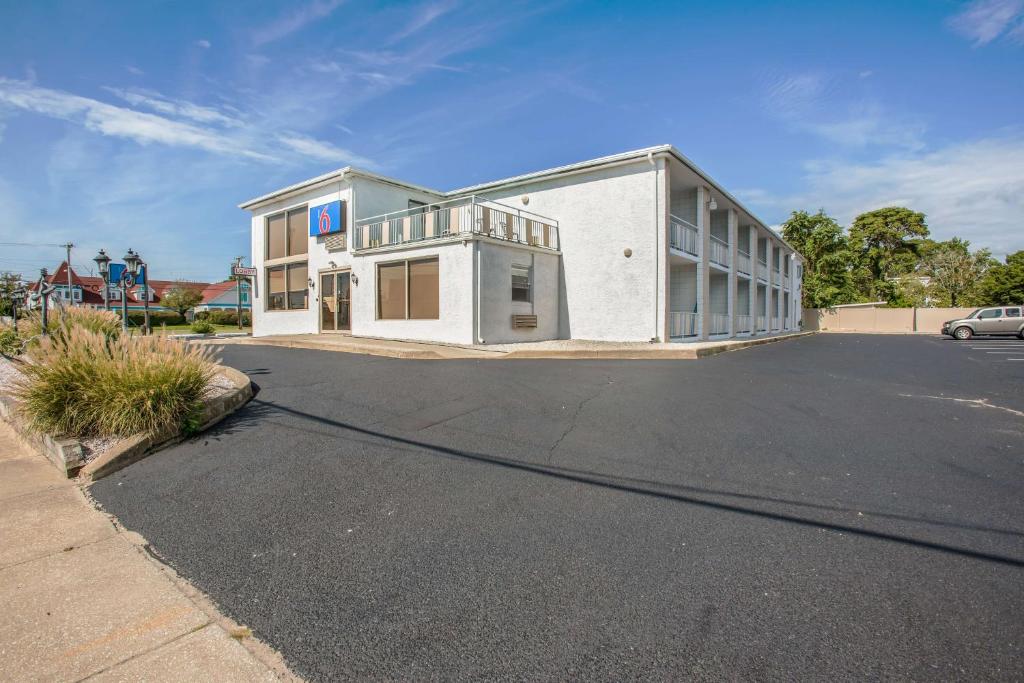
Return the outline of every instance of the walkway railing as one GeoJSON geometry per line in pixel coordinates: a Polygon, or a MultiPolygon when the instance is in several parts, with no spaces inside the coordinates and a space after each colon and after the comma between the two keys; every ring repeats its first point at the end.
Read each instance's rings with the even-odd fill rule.
{"type": "Polygon", "coordinates": [[[352,237],[352,250],[357,251],[464,235],[475,234],[546,249],[556,250],[560,248],[557,221],[510,206],[475,196],[460,198],[380,215],[356,221],[352,237]]]}
{"type": "Polygon", "coordinates": [[[748,333],[752,331],[751,326],[751,315],[737,315],[737,328],[736,332],[746,332],[748,333]]]}
{"type": "Polygon", "coordinates": [[[751,259],[750,254],[742,250],[738,250],[737,267],[738,272],[749,276],[752,272],[751,267],[751,259]]]}
{"type": "Polygon", "coordinates": [[[767,283],[767,262],[759,260],[756,267],[757,271],[756,273],[757,277],[767,283]]]}
{"type": "Polygon", "coordinates": [[[675,249],[679,250],[696,257],[699,257],[699,232],[697,227],[685,220],[670,214],[670,246],[675,249]]]}
{"type": "Polygon", "coordinates": [[[697,318],[697,313],[678,312],[672,311],[670,314],[670,337],[689,337],[698,335],[697,318]]]}
{"type": "Polygon", "coordinates": [[[773,268],[772,279],[772,284],[777,285],[781,284],[781,277],[780,272],[778,268],[773,268]]]}
{"type": "Polygon", "coordinates": [[[758,315],[756,318],[756,332],[767,332],[766,321],[766,316],[762,315],[758,315]]]}
{"type": "Polygon", "coordinates": [[[730,316],[726,314],[712,314],[711,317],[709,333],[713,335],[722,334],[728,334],[730,330],[730,316]]]}
{"type": "Polygon", "coordinates": [[[728,243],[711,234],[709,241],[709,260],[712,262],[722,266],[728,268],[730,263],[729,252],[729,247],[728,243]]]}

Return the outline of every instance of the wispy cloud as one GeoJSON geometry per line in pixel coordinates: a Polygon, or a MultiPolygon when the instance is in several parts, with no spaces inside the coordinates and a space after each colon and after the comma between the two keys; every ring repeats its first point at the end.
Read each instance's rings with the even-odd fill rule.
{"type": "Polygon", "coordinates": [[[306,157],[337,164],[344,163],[372,168],[376,165],[373,161],[362,157],[346,149],[335,146],[331,143],[296,133],[287,133],[276,136],[278,140],[286,147],[306,157]]]}
{"type": "Polygon", "coordinates": [[[390,38],[389,42],[394,43],[404,39],[427,27],[440,17],[452,11],[459,4],[454,0],[439,0],[423,4],[414,11],[412,19],[399,31],[390,38]]]}
{"type": "MultiPolygon", "coordinates": [[[[850,91],[850,85],[842,77],[816,72],[791,74],[768,74],[763,77],[763,91],[762,104],[765,112],[795,129],[811,133],[828,141],[848,147],[886,146],[920,150],[925,127],[922,123],[904,120],[888,111],[877,100],[850,91]]],[[[859,81],[864,81],[866,77],[862,71],[858,76],[859,81]]]]}
{"type": "Polygon", "coordinates": [[[137,76],[142,76],[146,73],[141,69],[135,66],[131,65],[126,65],[125,68],[130,74],[137,76]]]}
{"type": "Polygon", "coordinates": [[[202,106],[186,101],[167,98],[155,91],[136,89],[127,90],[113,87],[104,87],[105,90],[131,105],[148,109],[166,115],[180,117],[201,123],[210,123],[228,126],[239,126],[243,124],[241,120],[210,107],[202,106]]]}
{"type": "Polygon", "coordinates": [[[949,18],[947,22],[951,29],[972,41],[975,47],[984,46],[1003,36],[1019,43],[1024,43],[1024,0],[972,0],[957,14],[949,18]]]}
{"type": "Polygon", "coordinates": [[[195,45],[203,49],[209,49],[212,45],[210,41],[205,39],[201,39],[196,41],[195,45]]]}
{"type": "Polygon", "coordinates": [[[252,40],[255,45],[260,46],[279,40],[301,29],[313,21],[327,16],[340,6],[345,0],[314,0],[269,24],[258,28],[252,32],[252,40]]]}
{"type": "Polygon", "coordinates": [[[739,197],[777,217],[799,208],[814,210],[822,206],[847,226],[861,212],[892,205],[907,206],[926,213],[933,234],[941,240],[958,234],[979,247],[987,247],[1000,254],[1024,249],[1024,233],[1020,229],[1020,217],[1024,212],[1024,149],[1024,135],[1018,134],[970,141],[927,152],[893,154],[871,163],[854,163],[839,161],[815,161],[807,164],[803,185],[806,189],[794,195],[779,196],[760,190],[736,191],[739,197]]]}

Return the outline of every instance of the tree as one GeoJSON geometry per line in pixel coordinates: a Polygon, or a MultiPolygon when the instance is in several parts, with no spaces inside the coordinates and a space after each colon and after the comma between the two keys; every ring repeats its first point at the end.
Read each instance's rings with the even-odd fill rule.
{"type": "Polygon", "coordinates": [[[899,289],[886,281],[890,278],[911,272],[917,262],[920,241],[930,234],[923,214],[903,207],[887,207],[858,215],[849,231],[849,242],[857,261],[854,277],[862,298],[875,299],[884,296],[889,298],[899,289]]]}
{"type": "Polygon", "coordinates": [[[806,259],[803,280],[803,308],[820,308],[854,302],[856,295],[851,274],[852,254],[846,237],[841,226],[822,210],[812,215],[805,211],[794,211],[782,227],[783,236],[806,259]]]}
{"type": "Polygon", "coordinates": [[[177,283],[161,297],[161,305],[165,307],[176,311],[183,316],[191,309],[203,301],[201,292],[193,287],[190,287],[182,283],[177,283]]]}
{"type": "Polygon", "coordinates": [[[1024,250],[1006,255],[1005,264],[996,262],[988,269],[978,288],[981,305],[1017,305],[1024,304],[1024,250]]]}
{"type": "Polygon", "coordinates": [[[12,313],[12,305],[13,291],[19,287],[22,281],[21,274],[17,274],[9,271],[0,272],[0,315],[9,317],[12,313]]]}
{"type": "Polygon", "coordinates": [[[990,253],[986,250],[970,251],[968,241],[955,237],[947,241],[934,243],[924,251],[920,271],[931,280],[931,294],[942,302],[954,307],[974,302],[979,285],[992,261],[990,253]]]}

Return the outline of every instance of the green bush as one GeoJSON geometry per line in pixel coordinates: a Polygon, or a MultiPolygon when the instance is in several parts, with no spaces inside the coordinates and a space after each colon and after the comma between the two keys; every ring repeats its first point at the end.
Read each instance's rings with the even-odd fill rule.
{"type": "Polygon", "coordinates": [[[22,345],[22,340],[12,327],[5,327],[0,330],[0,353],[10,356],[14,356],[20,353],[22,345]]]}
{"type": "Polygon", "coordinates": [[[63,340],[53,337],[43,339],[28,352],[31,360],[22,370],[25,376],[15,388],[14,395],[23,403],[23,412],[34,428],[51,434],[74,436],[124,436],[168,430],[181,430],[197,420],[202,407],[201,401],[215,373],[211,350],[207,347],[182,344],[159,336],[110,338],[75,327],[63,340]]]}
{"type": "MultiPolygon", "coordinates": [[[[216,325],[237,325],[238,321],[237,310],[216,310],[202,311],[195,313],[195,318],[207,321],[216,325]]],[[[251,325],[251,316],[249,311],[243,311],[242,315],[243,325],[251,325]]]]}
{"type": "MultiPolygon", "coordinates": [[[[150,325],[154,328],[159,328],[164,322],[168,325],[180,325],[186,323],[185,316],[173,311],[151,311],[150,316],[150,325]]],[[[129,323],[140,328],[144,324],[145,316],[144,311],[129,311],[128,316],[129,323]]]]}
{"type": "Polygon", "coordinates": [[[190,327],[191,331],[196,334],[209,334],[214,332],[215,328],[213,324],[205,320],[195,320],[190,327]]]}

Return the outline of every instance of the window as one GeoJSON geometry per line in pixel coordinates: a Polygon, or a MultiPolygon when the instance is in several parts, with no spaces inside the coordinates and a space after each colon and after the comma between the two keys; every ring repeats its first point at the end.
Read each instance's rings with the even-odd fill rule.
{"type": "Polygon", "coordinates": [[[1001,317],[1001,309],[988,309],[982,311],[979,315],[979,319],[992,319],[1001,317]]]}
{"type": "Polygon", "coordinates": [[[266,259],[270,260],[292,256],[305,255],[308,251],[308,234],[307,207],[301,207],[266,218],[266,259]]]}
{"type": "MultiPolygon", "coordinates": [[[[307,309],[308,305],[308,269],[306,260],[297,258],[308,254],[308,207],[304,206],[271,216],[266,219],[266,267],[267,296],[266,311],[307,309]]],[[[243,292],[243,303],[249,296],[243,292]]]]}
{"type": "Polygon", "coordinates": [[[381,264],[377,266],[377,313],[379,319],[439,319],[439,262],[437,258],[381,264]]]}
{"type": "Polygon", "coordinates": [[[1006,317],[1021,317],[1021,308],[1005,308],[1006,317]]]}
{"type": "Polygon", "coordinates": [[[512,265],[511,269],[511,301],[527,302],[531,302],[531,293],[530,266],[512,265]]]}

